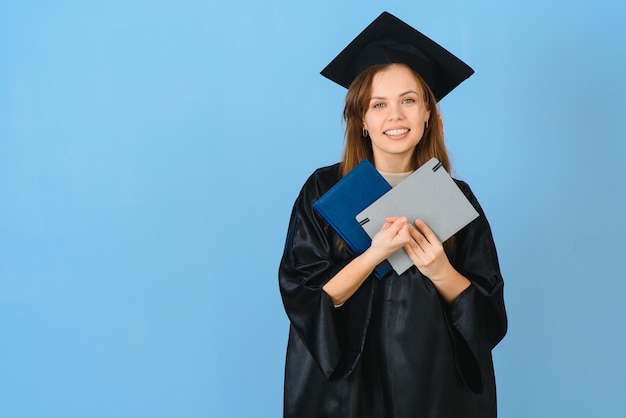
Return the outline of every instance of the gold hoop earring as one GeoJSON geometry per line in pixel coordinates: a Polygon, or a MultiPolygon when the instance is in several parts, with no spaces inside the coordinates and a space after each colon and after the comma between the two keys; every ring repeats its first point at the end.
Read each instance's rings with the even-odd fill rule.
{"type": "Polygon", "coordinates": [[[368,135],[368,130],[364,128],[362,128],[362,135],[365,139],[368,135]]]}
{"type": "Polygon", "coordinates": [[[428,118],[425,122],[425,129],[428,129],[429,125],[429,123],[428,118]]]}

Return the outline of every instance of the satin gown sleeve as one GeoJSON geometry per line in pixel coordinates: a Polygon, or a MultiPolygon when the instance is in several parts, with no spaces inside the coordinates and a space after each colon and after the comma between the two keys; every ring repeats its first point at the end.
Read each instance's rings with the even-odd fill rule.
{"type": "Polygon", "coordinates": [[[343,378],[352,371],[357,362],[363,347],[367,325],[371,310],[372,287],[370,278],[341,308],[335,308],[327,294],[322,290],[322,286],[346,265],[354,257],[346,250],[338,250],[337,245],[337,235],[312,208],[312,203],[337,182],[339,178],[338,165],[317,170],[305,183],[294,205],[289,225],[285,247],[279,270],[279,285],[284,306],[291,323],[291,332],[296,332],[321,370],[328,379],[343,378]]]}
{"type": "Polygon", "coordinates": [[[485,378],[489,381],[489,374],[492,370],[491,351],[507,332],[507,320],[503,296],[503,281],[491,229],[483,210],[468,185],[461,181],[456,180],[457,184],[479,213],[479,217],[456,234],[454,249],[448,254],[451,262],[457,270],[471,281],[471,285],[454,300],[447,311],[455,342],[456,359],[459,370],[467,386],[476,393],[482,392],[485,378]]]}

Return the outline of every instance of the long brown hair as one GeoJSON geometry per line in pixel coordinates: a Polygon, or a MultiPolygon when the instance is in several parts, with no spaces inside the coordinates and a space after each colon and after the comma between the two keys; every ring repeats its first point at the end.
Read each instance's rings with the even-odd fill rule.
{"type": "MultiPolygon", "coordinates": [[[[371,97],[372,85],[375,75],[393,65],[405,65],[403,64],[377,64],[368,67],[357,76],[350,86],[346,95],[343,118],[346,125],[344,154],[341,165],[341,176],[345,175],[364,159],[368,159],[374,164],[374,158],[370,136],[363,137],[363,120],[367,111],[371,97]]],[[[430,112],[428,126],[425,130],[422,138],[414,150],[411,170],[416,169],[433,157],[437,158],[442,164],[446,171],[450,172],[450,162],[444,142],[443,131],[440,122],[436,99],[430,88],[416,72],[406,66],[415,77],[422,90],[425,104],[430,112]]]]}

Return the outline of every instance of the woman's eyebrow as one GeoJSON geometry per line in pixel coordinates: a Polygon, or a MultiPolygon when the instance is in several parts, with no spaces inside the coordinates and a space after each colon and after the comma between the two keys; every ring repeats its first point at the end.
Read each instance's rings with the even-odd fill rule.
{"type": "MultiPolygon", "coordinates": [[[[416,91],[412,90],[409,90],[405,92],[398,95],[398,97],[401,97],[410,94],[414,94],[418,95],[420,94],[416,91]]],[[[386,98],[387,97],[379,96],[372,96],[370,100],[385,100],[386,98]]]]}

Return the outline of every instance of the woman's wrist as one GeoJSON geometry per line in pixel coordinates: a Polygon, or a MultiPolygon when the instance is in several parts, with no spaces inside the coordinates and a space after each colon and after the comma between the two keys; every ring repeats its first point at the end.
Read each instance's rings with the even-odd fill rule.
{"type": "Polygon", "coordinates": [[[371,246],[369,248],[356,258],[361,258],[364,263],[370,265],[374,268],[388,257],[375,247],[371,246]]]}
{"type": "Polygon", "coordinates": [[[446,269],[444,269],[438,274],[429,278],[442,296],[448,303],[452,303],[461,293],[471,285],[471,282],[464,276],[456,270],[453,266],[449,265],[446,269]]]}

